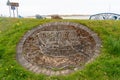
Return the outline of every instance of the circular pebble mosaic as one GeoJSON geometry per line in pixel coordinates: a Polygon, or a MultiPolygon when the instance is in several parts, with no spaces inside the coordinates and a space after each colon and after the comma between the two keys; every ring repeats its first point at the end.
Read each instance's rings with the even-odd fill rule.
{"type": "Polygon", "coordinates": [[[67,22],[52,22],[50,23],[44,24],[37,27],[27,32],[24,36],[20,41],[17,47],[17,59],[20,64],[29,70],[39,74],[40,73],[42,73],[48,75],[62,75],[71,73],[75,71],[84,67],[84,65],[92,60],[97,56],[98,56],[101,44],[101,42],[97,34],[92,31],[85,26],[77,23],[67,22]]]}

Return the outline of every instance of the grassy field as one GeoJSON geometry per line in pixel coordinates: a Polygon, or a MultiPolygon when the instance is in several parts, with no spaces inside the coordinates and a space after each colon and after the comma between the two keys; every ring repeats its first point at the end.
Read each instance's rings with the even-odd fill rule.
{"type": "Polygon", "coordinates": [[[88,20],[51,20],[45,19],[47,20],[28,19],[22,19],[4,18],[0,18],[0,80],[120,80],[120,21],[114,21],[110,20],[106,21],[88,20]],[[47,22],[53,22],[55,21],[68,21],[73,22],[80,23],[86,26],[87,26],[95,32],[96,32],[101,39],[102,40],[102,44],[101,53],[99,57],[98,57],[92,62],[86,65],[84,69],[82,70],[80,70],[69,75],[61,76],[48,76],[41,74],[35,74],[27,70],[19,64],[16,60],[16,46],[21,38],[26,32],[34,27],[39,26],[37,25],[43,24],[47,22]]]}

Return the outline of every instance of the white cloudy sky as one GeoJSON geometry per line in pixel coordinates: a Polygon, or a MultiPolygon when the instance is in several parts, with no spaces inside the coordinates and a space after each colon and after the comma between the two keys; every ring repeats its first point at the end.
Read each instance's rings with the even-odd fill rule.
{"type": "MultiPolygon", "coordinates": [[[[22,16],[30,16],[38,14],[42,15],[53,14],[93,14],[100,13],[109,12],[116,13],[120,14],[120,0],[9,0],[12,2],[19,2],[20,6],[19,7],[19,14],[22,16]]],[[[6,7],[6,4],[7,0],[0,0],[0,14],[7,16],[9,16],[9,9],[7,5],[6,7]]]]}

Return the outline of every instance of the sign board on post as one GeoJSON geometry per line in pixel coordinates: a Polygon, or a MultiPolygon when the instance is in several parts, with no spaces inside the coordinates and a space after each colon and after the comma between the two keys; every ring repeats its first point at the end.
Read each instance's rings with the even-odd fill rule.
{"type": "Polygon", "coordinates": [[[18,11],[19,3],[15,2],[11,2],[8,0],[7,3],[8,7],[9,5],[9,10],[10,16],[11,18],[11,10],[13,10],[13,17],[15,17],[15,12],[14,12],[16,8],[17,16],[18,18],[18,11]]]}
{"type": "Polygon", "coordinates": [[[15,7],[19,7],[19,3],[17,3],[11,2],[10,5],[15,7]]]}
{"type": "Polygon", "coordinates": [[[11,6],[11,9],[14,10],[15,10],[15,6],[11,6]]]}

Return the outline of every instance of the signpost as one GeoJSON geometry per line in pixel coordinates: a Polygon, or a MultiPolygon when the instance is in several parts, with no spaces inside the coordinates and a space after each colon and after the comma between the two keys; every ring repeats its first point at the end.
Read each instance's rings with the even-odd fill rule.
{"type": "Polygon", "coordinates": [[[10,2],[9,0],[7,2],[7,6],[9,6],[9,10],[10,16],[11,18],[11,10],[13,10],[13,17],[15,17],[15,12],[14,12],[16,9],[17,16],[18,18],[18,11],[19,3],[14,2],[10,2]]]}
{"type": "Polygon", "coordinates": [[[14,9],[15,11],[15,6],[11,6],[11,8],[13,11],[13,17],[15,17],[15,14],[14,9]]]}

